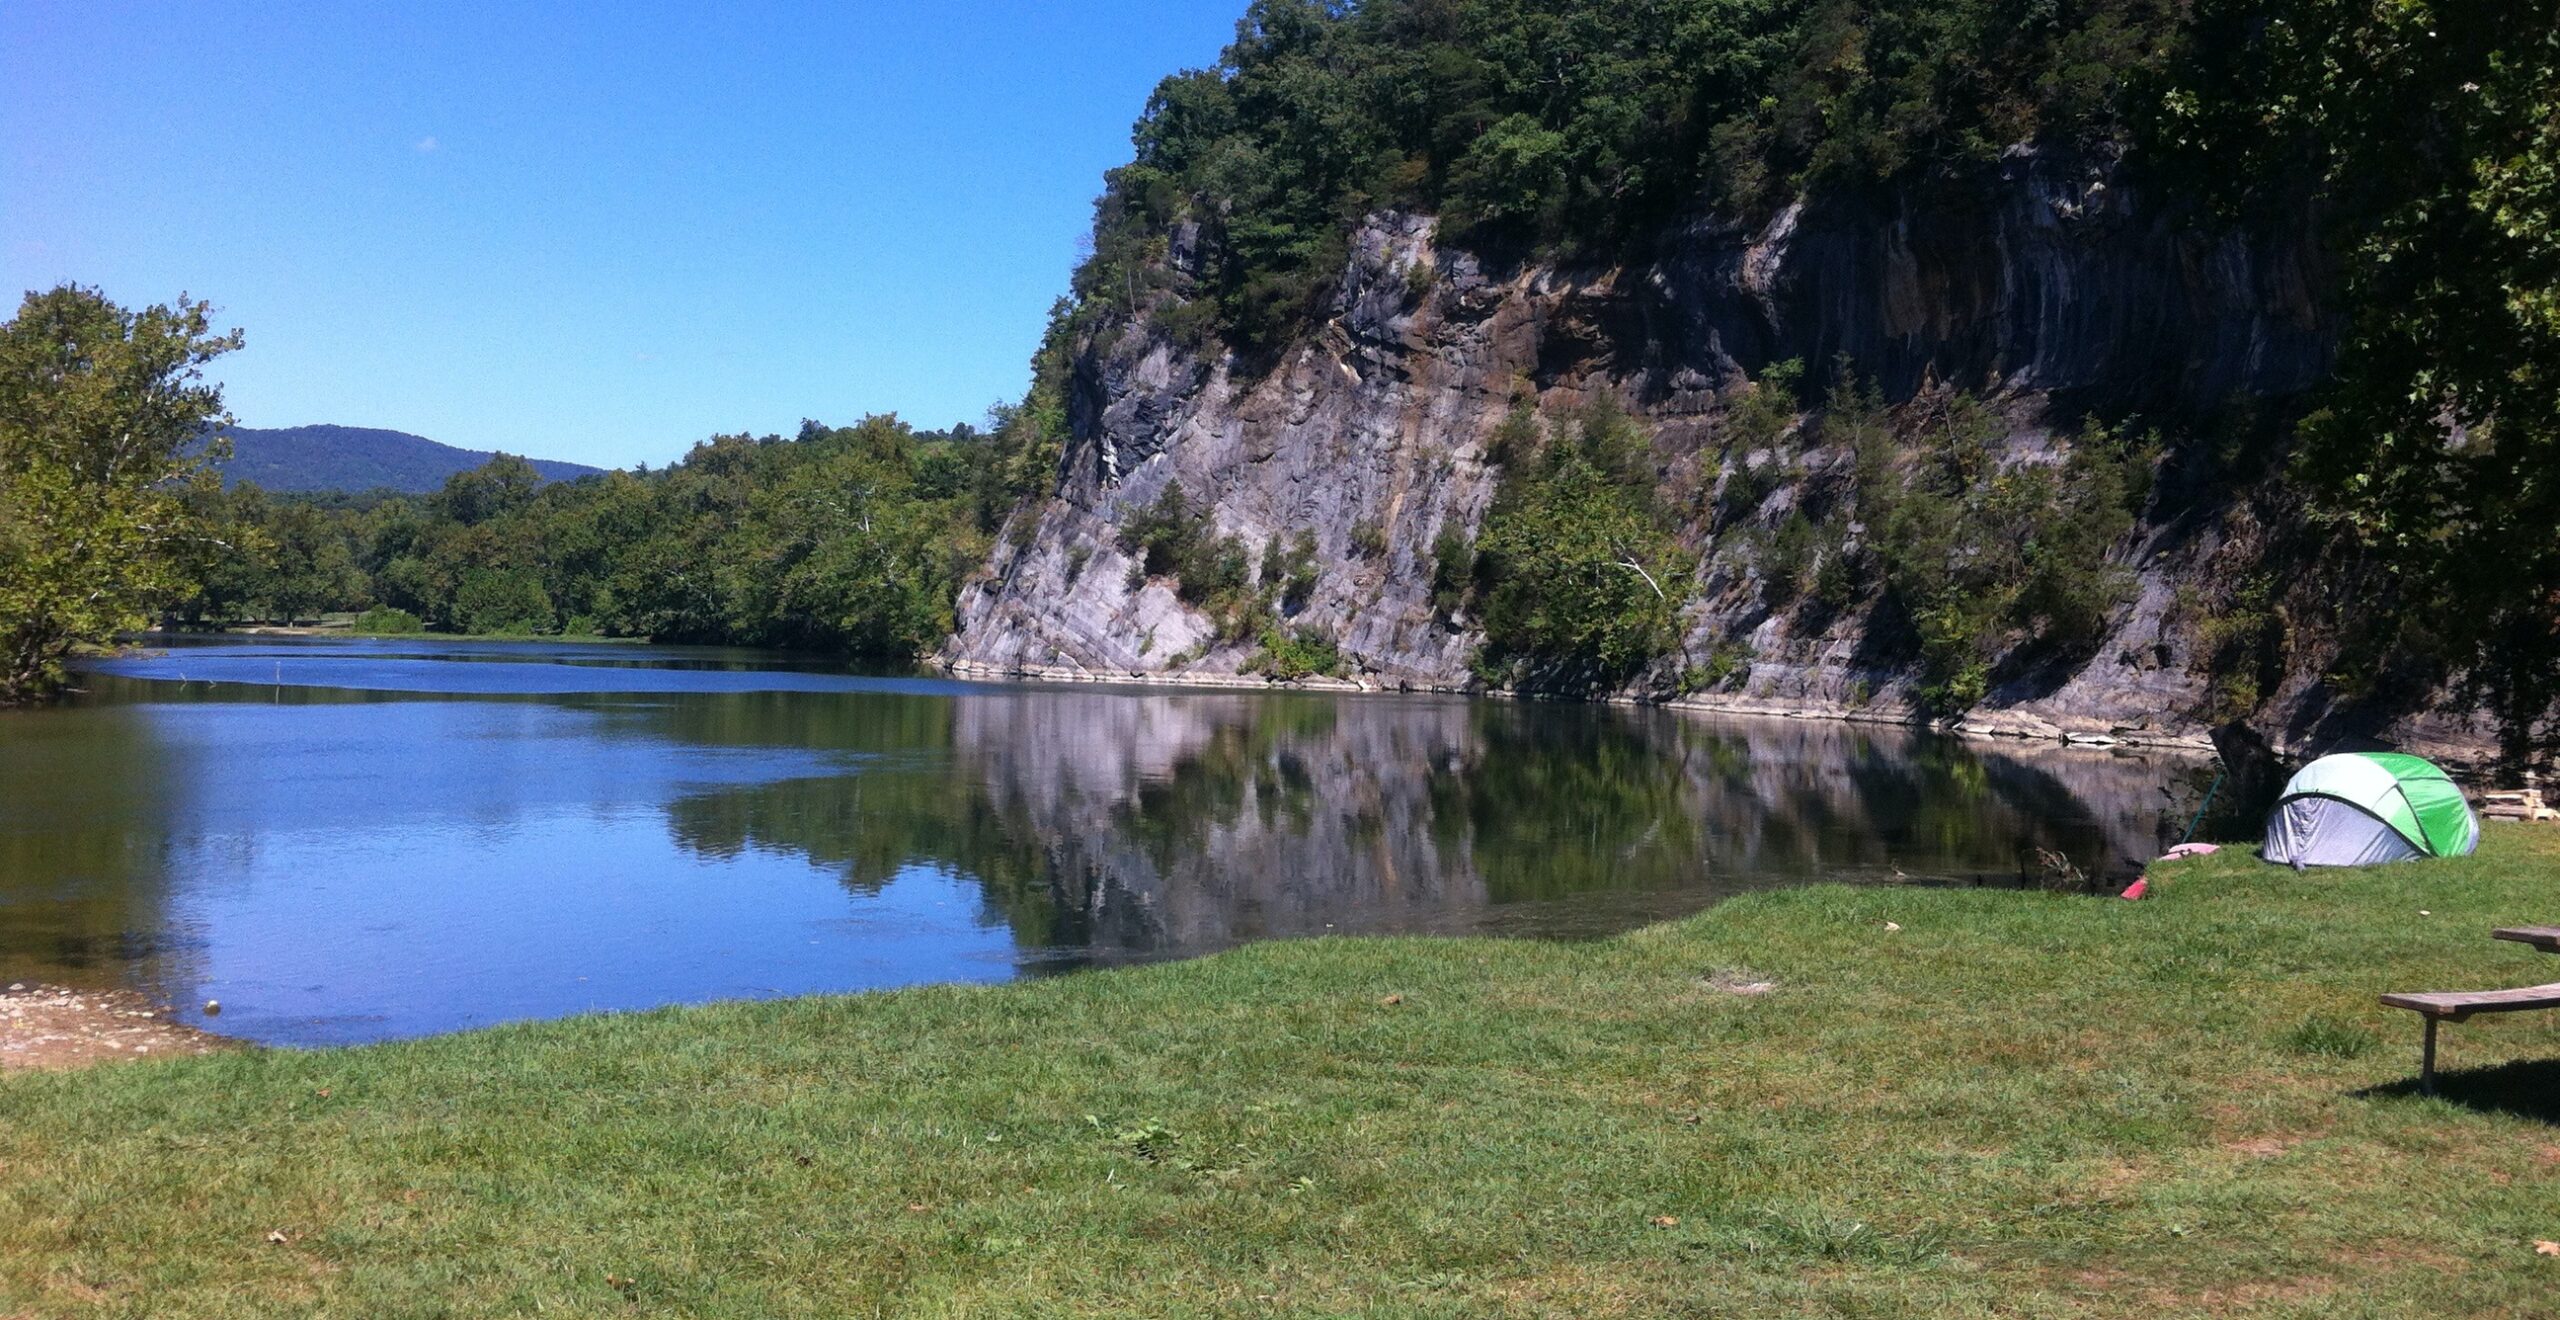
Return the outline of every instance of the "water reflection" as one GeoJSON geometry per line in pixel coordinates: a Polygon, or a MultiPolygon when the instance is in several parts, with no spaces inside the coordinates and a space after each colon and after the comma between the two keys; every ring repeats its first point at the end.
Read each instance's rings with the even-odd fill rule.
{"type": "Polygon", "coordinates": [[[2039,847],[2098,869],[2149,856],[2159,843],[2163,785],[2188,773],[2178,759],[1983,747],[1898,729],[1445,699],[985,687],[700,652],[667,669],[568,648],[330,644],[198,646],[100,668],[76,708],[0,718],[0,975],[142,982],[185,1003],[224,999],[223,1029],[283,1043],[376,1039],[533,1016],[728,996],[851,989],[1183,955],[1263,938],[1341,931],[1597,933],[1692,909],[1740,890],[1811,880],[2013,876],[2039,847]]]}

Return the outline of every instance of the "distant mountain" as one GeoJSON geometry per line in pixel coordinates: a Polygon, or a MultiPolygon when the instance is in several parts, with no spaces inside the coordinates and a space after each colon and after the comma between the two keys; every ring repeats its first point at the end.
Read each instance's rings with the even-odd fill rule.
{"type": "MultiPolygon", "coordinates": [[[[382,429],[322,424],[277,429],[233,428],[227,433],[233,438],[234,456],[220,467],[226,485],[250,481],[272,492],[356,492],[387,488],[412,495],[437,491],[449,476],[480,466],[494,455],[449,446],[412,434],[382,429]]],[[[532,464],[545,480],[560,481],[595,474],[601,469],[567,462],[535,459],[532,464]]]]}

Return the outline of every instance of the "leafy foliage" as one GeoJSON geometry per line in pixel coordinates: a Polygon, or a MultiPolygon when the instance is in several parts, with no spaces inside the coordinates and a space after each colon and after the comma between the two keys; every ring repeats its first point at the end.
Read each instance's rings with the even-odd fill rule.
{"type": "Polygon", "coordinates": [[[183,586],[187,565],[206,534],[183,495],[212,485],[200,432],[224,417],[220,388],[202,381],[202,366],[242,343],[238,333],[215,334],[207,303],[185,301],[130,312],[93,289],[66,285],[26,296],[15,318],[0,327],[0,705],[42,698],[59,686],[69,651],[137,626],[183,586]]]}
{"type": "Polygon", "coordinates": [[[1247,666],[1250,671],[1263,673],[1277,680],[1286,681],[1309,676],[1336,676],[1343,670],[1343,658],[1336,643],[1322,634],[1309,629],[1287,630],[1275,624],[1265,628],[1261,636],[1259,649],[1247,666]]]}
{"type": "Polygon", "coordinates": [[[2080,654],[2103,638],[2110,615],[2130,592],[2130,574],[2109,557],[2148,498],[2157,442],[2136,442],[2092,421],[2058,462],[2003,462],[1995,445],[2006,425],[1977,399],[1954,393],[1930,402],[1915,426],[1916,451],[1905,464],[1873,421],[1872,400],[1848,383],[1835,394],[1835,414],[1856,445],[1856,501],[1885,597],[1914,625],[1923,672],[1922,700],[1940,713],[1958,713],[1988,693],[1994,659],[2022,639],[2031,655],[2080,654]]]}
{"type": "Polygon", "coordinates": [[[1799,187],[1859,187],[1991,159],[2014,141],[2094,139],[2117,131],[2125,76],[2158,65],[2182,8],[2175,0],[2099,0],[2060,7],[2017,0],[1665,0],[1639,5],[1577,0],[1255,0],[1217,66],[1164,79],[1134,130],[1135,160],[1112,173],[1097,209],[1093,254],[1075,281],[1085,304],[1131,311],[1162,293],[1196,332],[1203,304],[1237,347],[1270,350],[1301,324],[1342,262],[1347,226],[1368,210],[1394,204],[1441,213],[1450,231],[1481,246],[1599,248],[1645,236],[1671,212],[1703,195],[1758,212],[1799,187]],[[1197,226],[1188,276],[1176,277],[1166,261],[1176,224],[1197,226]]]}
{"type": "Polygon", "coordinates": [[[1462,524],[1453,519],[1444,525],[1434,542],[1432,587],[1435,611],[1445,618],[1453,616],[1462,608],[1475,579],[1476,561],[1475,543],[1462,524]]]}
{"type": "Polygon", "coordinates": [[[1169,483],[1155,502],[1130,517],[1121,528],[1136,558],[1132,571],[1133,586],[1149,577],[1173,578],[1178,596],[1188,604],[1204,607],[1233,601],[1247,589],[1250,566],[1244,543],[1233,537],[1216,534],[1209,510],[1190,501],[1179,482],[1169,483]]]}
{"type": "Polygon", "coordinates": [[[1474,566],[1486,637],[1482,665],[1492,677],[1547,686],[1608,687],[1631,678],[1677,644],[1677,613],[1688,597],[1696,562],[1671,535],[1668,518],[1656,501],[1648,451],[1640,431],[1606,397],[1546,433],[1537,450],[1507,460],[1504,478],[1476,543],[1474,566]]]}
{"type": "Polygon", "coordinates": [[[1312,532],[1302,531],[1284,545],[1276,533],[1266,547],[1260,570],[1260,579],[1266,592],[1274,594],[1277,611],[1284,616],[1294,616],[1307,607],[1319,582],[1316,543],[1312,532]]]}
{"type": "Polygon", "coordinates": [[[2560,6],[2549,0],[2208,0],[2197,7],[2197,35],[2168,77],[2151,145],[2237,209],[2317,195],[2340,265],[2347,323],[2325,409],[2300,428],[2299,465],[2326,514],[2399,578],[2394,617],[2373,631],[2378,646],[2436,656],[2499,714],[2509,758],[2560,742],[2560,496],[2560,6]]]}
{"type": "Polygon", "coordinates": [[[359,634],[382,635],[412,635],[424,632],[424,623],[415,615],[404,610],[377,605],[359,614],[351,623],[351,630],[359,634]]]}

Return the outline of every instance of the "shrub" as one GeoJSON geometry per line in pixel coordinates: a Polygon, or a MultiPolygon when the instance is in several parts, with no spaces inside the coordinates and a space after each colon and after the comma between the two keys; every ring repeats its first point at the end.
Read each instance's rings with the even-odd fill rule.
{"type": "Polygon", "coordinates": [[[1845,528],[1835,528],[1822,548],[1813,579],[1812,598],[1823,609],[1837,611],[1846,608],[1860,598],[1865,590],[1868,578],[1866,556],[1848,547],[1845,528]]]}
{"type": "Polygon", "coordinates": [[[1476,562],[1475,542],[1460,522],[1453,519],[1444,524],[1434,542],[1433,601],[1435,610],[1443,616],[1453,616],[1463,607],[1474,578],[1476,562]]]}
{"type": "Polygon", "coordinates": [[[1155,502],[1127,520],[1122,530],[1134,554],[1133,580],[1157,576],[1173,578],[1179,598],[1194,606],[1210,606],[1244,591],[1251,566],[1244,545],[1234,537],[1215,535],[1209,512],[1192,504],[1178,482],[1170,483],[1155,502]]]}
{"type": "Polygon", "coordinates": [[[1285,547],[1277,533],[1267,543],[1261,564],[1260,579],[1266,594],[1274,596],[1282,615],[1294,615],[1306,608],[1318,583],[1315,540],[1312,532],[1300,531],[1285,547]]]}
{"type": "Polygon", "coordinates": [[[1746,676],[1755,653],[1746,643],[1738,642],[1719,643],[1711,652],[1702,669],[1707,689],[1721,689],[1737,676],[1746,676]]]}
{"type": "Polygon", "coordinates": [[[1736,454],[1726,467],[1722,483],[1718,490],[1715,507],[1715,523],[1719,529],[1750,517],[1763,505],[1779,484],[1780,464],[1774,460],[1757,464],[1751,463],[1744,454],[1736,454]]]}
{"type": "Polygon", "coordinates": [[[1338,676],[1343,668],[1343,660],[1336,642],[1311,629],[1288,631],[1274,625],[1263,629],[1259,650],[1247,666],[1248,672],[1260,672],[1276,680],[1287,681],[1311,675],[1338,676]]]}
{"type": "Polygon", "coordinates": [[[1405,269],[1406,292],[1409,299],[1416,304],[1422,303],[1435,291],[1440,281],[1440,273],[1436,264],[1427,260],[1417,260],[1405,269]]]}
{"type": "Polygon", "coordinates": [[[465,633],[502,635],[548,633],[556,623],[553,606],[538,577],[529,570],[474,568],[464,574],[455,594],[454,614],[458,628],[465,633]]]}
{"type": "Polygon", "coordinates": [[[402,635],[422,633],[425,626],[418,616],[406,610],[387,606],[377,605],[359,614],[350,625],[355,633],[382,635],[402,635]]]}
{"type": "MultiPolygon", "coordinates": [[[[1989,690],[1993,661],[2013,638],[2050,653],[2083,653],[2103,638],[2109,618],[2130,594],[2131,574],[2108,559],[2113,547],[2132,528],[2157,450],[2093,423],[2072,445],[2062,464],[2001,464],[1995,445],[2006,428],[1987,406],[1967,395],[1945,396],[1918,428],[1916,452],[1904,469],[1893,467],[1879,432],[1864,431],[1857,442],[1856,503],[1875,543],[1884,590],[1915,626],[1922,671],[1919,696],[1936,714],[1951,715],[1979,702],[1989,690]]],[[[1865,407],[1852,388],[1851,408],[1865,407]]]]}
{"type": "Polygon", "coordinates": [[[1770,364],[1727,413],[1725,421],[1730,449],[1743,451],[1773,447],[1796,420],[1801,407],[1797,391],[1804,371],[1801,359],[1790,359],[1770,364]]]}
{"type": "Polygon", "coordinates": [[[1764,598],[1773,606],[1782,606],[1800,594],[1815,563],[1817,552],[1815,527],[1800,510],[1790,514],[1769,538],[1760,559],[1761,587],[1764,598]]]}
{"type": "Polygon", "coordinates": [[[2206,672],[2216,675],[2200,715],[2216,723],[2242,718],[2259,706],[2263,690],[2281,679],[2285,647],[2285,619],[2278,605],[2276,582],[2260,573],[2240,580],[2223,593],[2221,601],[2206,614],[2201,593],[2192,593],[2180,602],[2205,615],[2196,626],[2195,659],[2206,672]]]}

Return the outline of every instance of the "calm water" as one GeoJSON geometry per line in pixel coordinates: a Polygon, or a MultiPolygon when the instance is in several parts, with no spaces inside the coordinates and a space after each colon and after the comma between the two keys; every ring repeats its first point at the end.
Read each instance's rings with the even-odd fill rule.
{"type": "Polygon", "coordinates": [[[351,1043],[600,1009],[1027,974],[1196,953],[1258,939],[1337,932],[1467,932],[1582,937],[1692,910],[1739,891],[1808,881],[2011,875],[2037,846],[2113,870],[2155,850],[2168,787],[2192,781],[2185,759],[1987,747],[1897,730],[1457,699],[996,686],[871,677],[741,651],[289,640],[191,644],[95,666],[72,707],[0,716],[0,980],[139,985],[188,1008],[218,997],[220,1031],[278,1044],[351,1043]]]}

